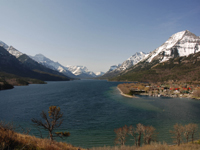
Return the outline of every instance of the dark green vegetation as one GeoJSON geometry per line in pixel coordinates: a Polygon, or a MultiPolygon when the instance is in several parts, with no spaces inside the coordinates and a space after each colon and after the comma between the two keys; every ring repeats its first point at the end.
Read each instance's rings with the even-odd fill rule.
{"type": "Polygon", "coordinates": [[[159,63],[159,58],[155,59],[150,63],[143,61],[134,66],[129,69],[124,71],[117,76],[113,77],[114,78],[109,78],[109,80],[114,81],[137,81],[146,82],[144,81],[151,82],[159,82],[171,80],[178,81],[182,81],[186,82],[193,81],[199,81],[200,79],[200,52],[194,54],[192,54],[187,57],[180,57],[172,58],[169,60],[162,63],[159,63]]]}
{"type": "Polygon", "coordinates": [[[70,80],[70,78],[61,74],[58,72],[47,68],[41,65],[35,61],[31,59],[27,55],[23,55],[18,58],[18,59],[12,55],[6,50],[2,47],[0,47],[0,78],[1,84],[0,82],[1,87],[0,89],[7,89],[14,88],[10,85],[27,85],[33,83],[44,83],[44,81],[66,81],[70,80]]]}

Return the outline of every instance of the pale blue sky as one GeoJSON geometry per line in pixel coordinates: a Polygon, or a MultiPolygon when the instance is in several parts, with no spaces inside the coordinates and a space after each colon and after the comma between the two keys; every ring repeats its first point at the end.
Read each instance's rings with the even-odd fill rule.
{"type": "Polygon", "coordinates": [[[121,63],[136,52],[149,52],[154,50],[167,40],[171,35],[179,31],[188,30],[199,36],[200,36],[200,0],[0,0],[0,14],[1,18],[0,25],[0,40],[9,45],[13,46],[20,51],[29,55],[34,55],[40,53],[55,61],[59,62],[63,65],[81,65],[85,66],[90,70],[95,72],[100,71],[107,71],[111,65],[121,63]]]}

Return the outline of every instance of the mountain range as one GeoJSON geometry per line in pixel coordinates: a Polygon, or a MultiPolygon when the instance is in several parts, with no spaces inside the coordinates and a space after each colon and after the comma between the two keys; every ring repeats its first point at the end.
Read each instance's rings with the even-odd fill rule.
{"type": "Polygon", "coordinates": [[[8,46],[8,45],[1,41],[0,42],[0,47],[2,47],[7,50],[10,54],[14,56],[22,63],[27,67],[32,70],[42,72],[47,72],[49,73],[67,77],[68,78],[76,79],[81,78],[94,78],[100,76],[104,74],[103,72],[99,72],[95,73],[91,71],[88,70],[87,67],[83,66],[64,66],[59,63],[60,62],[55,62],[41,54],[37,54],[34,56],[29,56],[19,51],[12,46],[8,46]]]}
{"type": "Polygon", "coordinates": [[[48,58],[41,54],[37,54],[34,56],[30,56],[32,59],[45,66],[46,66],[46,67],[59,72],[64,74],[64,75],[68,76],[72,78],[93,78],[99,76],[97,73],[97,75],[93,72],[88,70],[87,67],[83,66],[64,66],[57,62],[55,62],[52,60],[48,58]]]}
{"type": "MultiPolygon", "coordinates": [[[[170,80],[177,79],[181,80],[181,78],[178,78],[177,75],[173,74],[174,71],[178,74],[183,74],[184,70],[183,68],[188,68],[185,66],[190,66],[191,69],[198,70],[196,65],[198,64],[198,60],[197,56],[199,55],[200,47],[200,37],[199,37],[187,30],[185,30],[172,35],[167,41],[150,53],[145,55],[132,66],[120,71],[115,74],[112,74],[109,76],[110,80],[118,80],[141,81],[147,81],[170,80]],[[193,64],[187,64],[192,61],[187,61],[187,59],[193,57],[194,57],[193,62],[193,64]],[[183,70],[178,69],[177,66],[178,66],[183,69],[183,70]],[[176,70],[173,70],[175,66],[176,70]],[[187,62],[187,63],[183,63],[183,62],[187,62]]],[[[185,71],[191,73],[190,76],[194,76],[192,78],[194,81],[197,77],[188,70],[189,71],[185,71]]],[[[111,71],[115,73],[115,70],[111,71]]],[[[186,75],[184,76],[188,75],[190,74],[184,74],[186,75]]]]}
{"type": "MultiPolygon", "coordinates": [[[[34,81],[41,82],[38,80],[47,81],[52,81],[69,80],[77,78],[95,78],[97,77],[101,79],[135,81],[152,81],[177,79],[180,80],[175,73],[180,74],[184,74],[181,72],[185,72],[184,77],[188,75],[188,73],[192,73],[191,71],[193,68],[193,72],[197,73],[198,67],[195,65],[199,64],[200,41],[200,37],[199,37],[187,30],[173,34],[166,42],[165,42],[160,46],[153,51],[149,53],[139,52],[136,53],[120,64],[111,66],[109,70],[105,74],[102,72],[95,73],[89,70],[84,66],[62,66],[59,62],[55,62],[41,54],[38,54],[34,56],[29,56],[19,51],[12,46],[8,46],[8,45],[1,41],[0,42],[0,83],[5,81],[14,82],[16,86],[19,80],[25,83],[30,83],[34,81]],[[186,71],[178,69],[185,67],[186,71]],[[13,80],[5,80],[9,78],[13,80]],[[172,70],[175,68],[176,70],[172,70]]],[[[199,77],[192,74],[191,80],[199,79],[199,77]]]]}

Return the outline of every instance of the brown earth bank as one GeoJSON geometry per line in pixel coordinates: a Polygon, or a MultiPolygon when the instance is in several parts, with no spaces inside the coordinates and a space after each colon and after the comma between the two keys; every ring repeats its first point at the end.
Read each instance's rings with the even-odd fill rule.
{"type": "Polygon", "coordinates": [[[136,82],[132,83],[126,83],[120,84],[117,86],[123,94],[130,95],[130,96],[137,95],[146,95],[158,97],[182,97],[189,98],[200,99],[200,82],[176,82],[172,80],[172,81],[165,82],[149,83],[136,82]]]}

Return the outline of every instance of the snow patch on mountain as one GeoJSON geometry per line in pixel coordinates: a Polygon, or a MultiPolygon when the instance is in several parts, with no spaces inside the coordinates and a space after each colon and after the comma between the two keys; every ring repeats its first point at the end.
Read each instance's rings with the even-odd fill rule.
{"type": "Polygon", "coordinates": [[[107,71],[110,72],[116,69],[122,65],[120,64],[116,65],[113,65],[109,67],[111,68],[107,71]]]}
{"type": "Polygon", "coordinates": [[[23,56],[23,53],[19,51],[12,46],[8,46],[10,47],[7,49],[8,52],[17,58],[21,56],[22,54],[23,56]]]}
{"type": "Polygon", "coordinates": [[[2,41],[0,41],[0,46],[7,50],[8,52],[17,58],[21,56],[22,55],[24,54],[13,47],[14,46],[9,46],[2,41]]]}

